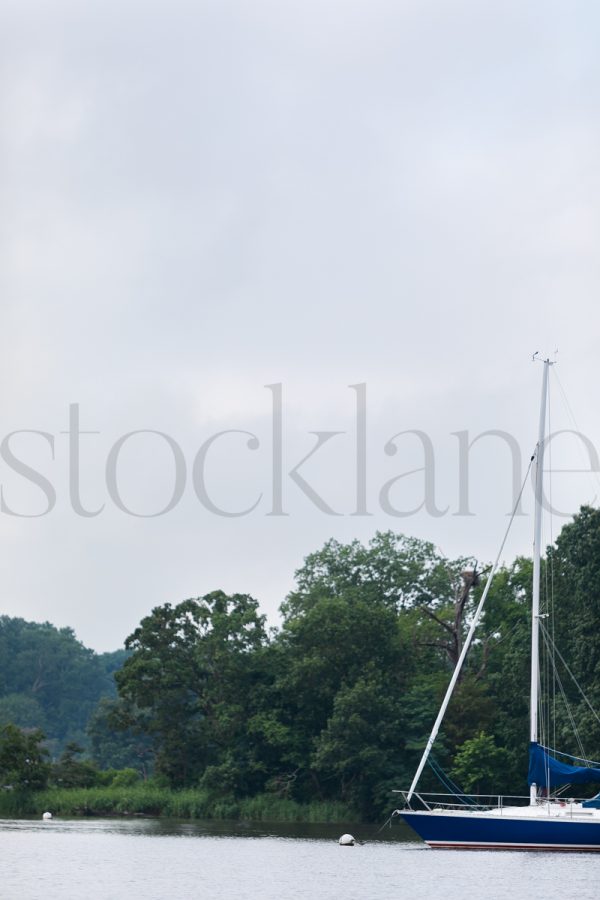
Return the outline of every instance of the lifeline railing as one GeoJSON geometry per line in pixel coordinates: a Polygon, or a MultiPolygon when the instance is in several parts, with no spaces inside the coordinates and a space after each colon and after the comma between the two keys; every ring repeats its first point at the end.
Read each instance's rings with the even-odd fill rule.
{"type": "MultiPolygon", "coordinates": [[[[435,809],[472,810],[479,810],[483,811],[495,809],[503,810],[506,806],[530,806],[530,795],[502,795],[463,793],[450,794],[445,792],[420,792],[414,791],[409,802],[409,790],[396,790],[392,793],[398,793],[403,797],[406,809],[414,811],[412,803],[416,797],[425,810],[431,811],[435,809]]],[[[591,798],[567,798],[556,796],[538,797],[537,806],[546,806],[550,809],[572,809],[573,806],[591,798]]]]}

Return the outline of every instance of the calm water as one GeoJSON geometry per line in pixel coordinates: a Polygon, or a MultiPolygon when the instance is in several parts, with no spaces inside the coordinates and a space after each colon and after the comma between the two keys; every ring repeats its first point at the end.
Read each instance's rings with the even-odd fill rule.
{"type": "Polygon", "coordinates": [[[369,827],[258,825],[244,825],[146,820],[54,820],[50,822],[0,820],[0,900],[81,900],[138,900],[163,900],[195,898],[210,900],[295,900],[302,897],[317,900],[390,900],[394,898],[460,900],[519,898],[530,900],[575,897],[579,900],[597,900],[600,859],[592,855],[470,851],[431,851],[414,839],[402,824],[376,837],[369,827]],[[336,838],[347,829],[367,844],[348,848],[338,847],[336,838]]]}

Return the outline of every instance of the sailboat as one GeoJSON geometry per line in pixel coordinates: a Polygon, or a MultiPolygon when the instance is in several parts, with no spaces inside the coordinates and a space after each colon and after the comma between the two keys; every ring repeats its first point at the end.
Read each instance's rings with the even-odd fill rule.
{"type": "Polygon", "coordinates": [[[531,644],[530,721],[529,769],[528,774],[529,797],[476,797],[455,792],[448,794],[417,792],[418,783],[429,757],[482,613],[488,592],[520,501],[520,496],[484,590],[436,720],[409,790],[396,792],[403,795],[405,806],[395,811],[431,848],[566,851],[600,851],[600,794],[588,800],[565,799],[564,792],[572,785],[600,782],[600,763],[560,753],[540,743],[539,725],[540,589],[544,452],[549,369],[554,363],[544,359],[538,440],[532,460],[535,490],[531,644]]]}

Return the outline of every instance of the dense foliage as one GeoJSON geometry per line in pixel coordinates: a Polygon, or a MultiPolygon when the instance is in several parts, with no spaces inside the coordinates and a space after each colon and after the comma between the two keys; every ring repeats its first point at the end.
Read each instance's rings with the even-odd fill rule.
{"type": "MultiPolygon", "coordinates": [[[[47,772],[51,787],[89,789],[151,776],[156,790],[194,791],[195,808],[237,812],[250,803],[293,810],[338,804],[364,818],[376,817],[393,804],[392,788],[408,787],[488,574],[467,559],[447,560],[430,543],[389,533],[377,534],[369,544],[330,542],[307,558],[296,576],[296,588],[282,604],[282,626],[269,632],[252,596],[219,592],[155,608],[127,640],[116,676],[118,696],[111,695],[108,662],[79,646],[71,632],[3,618],[0,633],[11,658],[19,658],[14,672],[3,656],[1,710],[17,709],[16,723],[26,728],[70,721],[60,734],[87,727],[93,761],[81,758],[81,747],[63,741],[63,751],[47,772]],[[51,638],[51,648],[41,652],[40,635],[51,638]],[[67,712],[78,696],[78,720],[67,712]]],[[[526,792],[528,726],[531,560],[520,558],[497,574],[491,587],[483,619],[435,747],[435,760],[468,791],[526,792]]],[[[546,740],[568,752],[600,756],[600,721],[591,707],[600,708],[600,648],[595,637],[600,618],[600,512],[586,508],[562,531],[543,568],[543,643],[549,646],[559,680],[545,662],[541,677],[545,704],[541,720],[546,740]],[[577,681],[586,687],[587,701],[579,691],[577,681]]],[[[421,786],[437,790],[435,775],[427,768],[421,786]]]]}
{"type": "Polygon", "coordinates": [[[14,725],[10,724],[3,727],[0,733],[0,783],[3,788],[8,788],[19,793],[24,793],[42,789],[46,786],[50,769],[47,759],[48,754],[43,744],[43,733],[37,729],[26,732],[14,725]]]}
{"type": "Polygon", "coordinates": [[[97,654],[79,642],[70,628],[58,629],[48,623],[41,624],[0,615],[0,727],[10,723],[26,728],[38,728],[44,731],[52,755],[56,755],[70,741],[76,741],[87,746],[88,740],[86,732],[89,720],[101,696],[115,696],[114,671],[122,665],[127,653],[123,650],[112,653],[97,654]]]}
{"type": "MultiPolygon", "coordinates": [[[[225,800],[263,793],[300,802],[340,800],[370,818],[390,807],[392,789],[409,784],[486,579],[469,559],[447,560],[429,543],[388,533],[377,534],[369,544],[330,542],[307,558],[296,576],[296,588],[282,604],[282,625],[275,633],[267,634],[255,601],[245,595],[226,596],[220,593],[154,609],[126,643],[133,652],[117,676],[122,716],[130,729],[151,737],[158,774],[174,787],[198,786],[225,800]]],[[[436,744],[435,760],[468,790],[526,793],[532,561],[520,558],[497,574],[490,591],[483,620],[436,744]]],[[[600,615],[600,512],[585,509],[564,529],[545,566],[543,603],[557,646],[571,661],[572,674],[585,683],[590,699],[600,702],[600,663],[585,648],[600,615]]],[[[554,681],[544,674],[545,701],[555,718],[541,716],[548,740],[559,736],[562,749],[578,754],[580,747],[567,724],[574,714],[587,736],[585,751],[592,756],[600,750],[599,724],[553,650],[570,712],[566,709],[554,681]]],[[[426,769],[422,784],[436,790],[435,775],[426,769]]]]}

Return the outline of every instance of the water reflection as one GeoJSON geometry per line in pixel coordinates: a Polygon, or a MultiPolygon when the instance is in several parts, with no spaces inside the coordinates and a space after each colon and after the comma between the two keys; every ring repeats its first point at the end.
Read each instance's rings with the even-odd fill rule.
{"type": "Polygon", "coordinates": [[[65,832],[74,831],[78,833],[105,833],[129,835],[160,836],[261,838],[268,837],[293,840],[315,840],[336,842],[341,834],[348,832],[361,841],[422,843],[407,826],[397,821],[382,829],[380,825],[374,824],[340,823],[334,824],[312,823],[277,823],[248,821],[184,820],[137,817],[122,819],[109,819],[87,818],[65,819],[56,817],[51,820],[31,819],[0,820],[0,831],[22,831],[31,832],[51,830],[65,832]]]}

